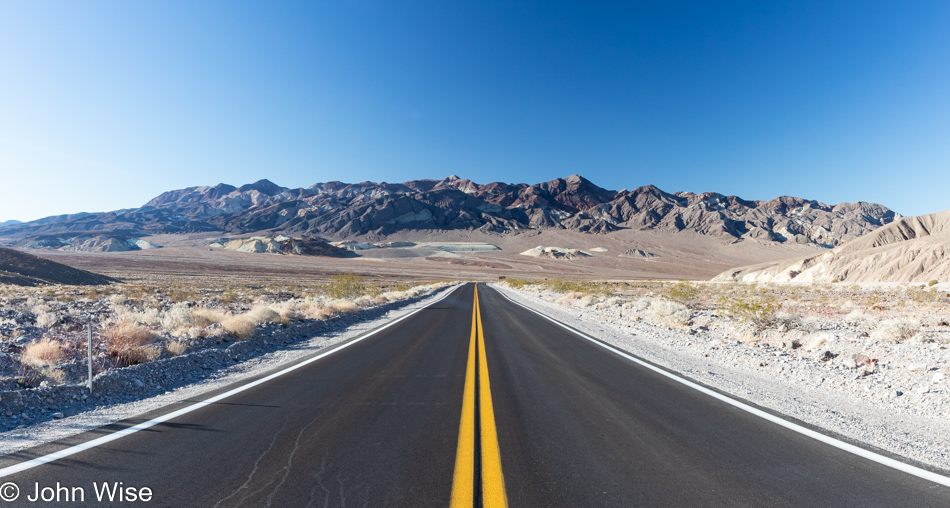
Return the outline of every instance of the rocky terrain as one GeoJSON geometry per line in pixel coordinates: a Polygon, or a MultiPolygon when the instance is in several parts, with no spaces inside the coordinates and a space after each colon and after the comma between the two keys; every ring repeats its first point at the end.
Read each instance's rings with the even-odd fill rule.
{"type": "Polygon", "coordinates": [[[882,205],[861,202],[830,205],[799,198],[781,197],[768,201],[754,201],[713,193],[668,193],[649,185],[630,190],[612,191],[601,188],[577,174],[537,184],[477,183],[453,176],[440,180],[416,180],[397,184],[366,182],[351,185],[339,182],[318,183],[306,188],[288,189],[264,180],[239,187],[222,184],[211,187],[193,187],[163,193],[140,208],[101,213],[84,213],[52,217],[26,223],[0,227],[0,241],[28,243],[43,235],[120,231],[135,236],[195,233],[219,231],[231,235],[267,232],[269,236],[284,235],[342,240],[382,241],[401,231],[425,231],[435,236],[447,231],[476,231],[507,234],[528,230],[567,230],[585,233],[609,233],[624,229],[670,233],[687,232],[732,241],[751,239],[782,244],[807,244],[831,247],[860,236],[899,217],[882,205]]]}
{"type": "Polygon", "coordinates": [[[503,284],[515,297],[598,338],[706,384],[816,426],[937,467],[950,469],[950,328],[950,283],[931,286],[916,284],[866,285],[815,284],[811,286],[711,283],[646,283],[616,284],[515,280],[503,284]]]}
{"type": "Polygon", "coordinates": [[[915,217],[905,217],[827,252],[796,259],[767,263],[729,270],[715,278],[720,281],[737,280],[744,282],[792,282],[796,283],[831,282],[922,282],[950,280],[950,211],[915,217]]]}
{"type": "Polygon", "coordinates": [[[112,278],[87,271],[74,268],[46,259],[10,249],[0,248],[0,284],[10,284],[24,286],[34,286],[44,284],[98,285],[116,282],[112,278]]]}

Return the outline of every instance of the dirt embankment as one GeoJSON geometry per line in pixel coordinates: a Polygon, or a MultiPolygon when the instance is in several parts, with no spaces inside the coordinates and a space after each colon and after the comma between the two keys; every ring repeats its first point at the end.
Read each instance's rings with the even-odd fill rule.
{"type": "Polygon", "coordinates": [[[95,285],[109,284],[117,281],[106,276],[83,270],[78,269],[56,262],[7,248],[0,248],[0,284],[10,284],[26,286],[34,286],[42,284],[95,285]]]}

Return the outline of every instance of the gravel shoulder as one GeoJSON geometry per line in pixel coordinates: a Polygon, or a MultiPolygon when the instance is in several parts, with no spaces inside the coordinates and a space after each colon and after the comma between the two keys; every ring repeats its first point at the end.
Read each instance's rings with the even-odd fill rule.
{"type": "Polygon", "coordinates": [[[85,387],[65,386],[25,391],[20,393],[6,393],[0,404],[13,407],[31,404],[50,404],[49,409],[66,413],[65,418],[55,419],[0,432],[0,457],[32,447],[59,440],[195,398],[246,380],[266,374],[325,349],[360,336],[432,303],[458,287],[452,286],[424,296],[367,309],[326,320],[299,323],[286,328],[275,326],[270,328],[266,339],[235,342],[226,348],[199,351],[164,360],[110,371],[95,378],[93,396],[88,396],[85,387]]]}
{"type": "MultiPolygon", "coordinates": [[[[515,290],[502,285],[490,285],[515,301],[558,320],[604,342],[713,388],[851,441],[864,444],[931,469],[950,470],[950,420],[946,417],[950,406],[947,390],[941,383],[895,395],[895,390],[877,386],[878,381],[855,370],[844,367],[829,368],[818,359],[805,358],[791,354],[779,348],[758,346],[732,338],[729,333],[696,334],[695,330],[673,328],[624,317],[624,310],[616,308],[599,309],[555,303],[563,295],[538,289],[515,290]]],[[[929,346],[920,344],[921,354],[927,355],[929,346]]]]}

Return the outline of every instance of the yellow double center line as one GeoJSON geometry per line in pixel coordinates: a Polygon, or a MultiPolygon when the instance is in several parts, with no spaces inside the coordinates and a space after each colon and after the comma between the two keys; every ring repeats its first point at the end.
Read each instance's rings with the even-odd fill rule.
{"type": "Polygon", "coordinates": [[[479,447],[481,468],[480,475],[481,496],[482,506],[486,508],[505,508],[507,504],[491,395],[483,331],[480,314],[478,294],[476,284],[472,320],[472,327],[467,364],[460,429],[451,500],[451,508],[472,508],[475,503],[476,421],[476,380],[478,386],[479,447]],[[476,379],[476,363],[478,366],[476,379]]]}

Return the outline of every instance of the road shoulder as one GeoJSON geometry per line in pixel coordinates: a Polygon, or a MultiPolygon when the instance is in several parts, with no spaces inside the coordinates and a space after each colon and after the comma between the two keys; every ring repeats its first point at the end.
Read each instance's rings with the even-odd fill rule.
{"type": "Polygon", "coordinates": [[[851,441],[861,443],[920,465],[950,471],[950,424],[938,418],[923,418],[894,413],[861,399],[851,400],[822,386],[807,386],[763,372],[750,370],[683,346],[694,340],[684,333],[660,327],[648,334],[633,334],[619,323],[606,321],[585,309],[558,305],[519,291],[491,284],[493,288],[515,301],[564,323],[605,343],[689,378],[718,391],[729,394],[775,413],[782,414],[815,428],[821,429],[851,441]]]}
{"type": "Polygon", "coordinates": [[[275,371],[349,342],[431,304],[460,287],[456,285],[435,292],[418,300],[397,307],[377,317],[347,323],[341,328],[331,328],[303,340],[279,348],[267,354],[238,363],[197,382],[185,385],[155,396],[100,407],[58,420],[52,420],[0,434],[0,458],[31,448],[71,438],[85,432],[122,421],[156,413],[171,407],[227,390],[230,386],[265,376],[275,371]]]}

